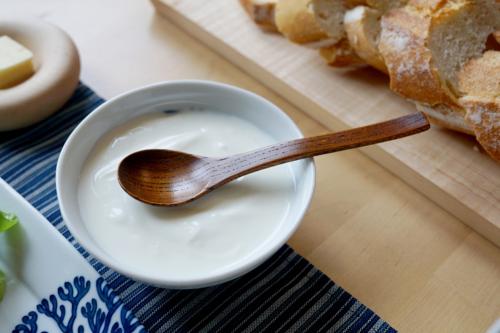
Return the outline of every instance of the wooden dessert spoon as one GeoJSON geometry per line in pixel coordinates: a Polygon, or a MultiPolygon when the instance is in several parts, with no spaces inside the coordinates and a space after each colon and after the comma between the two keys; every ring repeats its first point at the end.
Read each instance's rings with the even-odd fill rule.
{"type": "Polygon", "coordinates": [[[289,141],[272,145],[249,152],[221,158],[212,158],[193,155],[177,151],[156,149],[139,151],[129,155],[121,161],[118,170],[118,177],[121,187],[134,198],[147,204],[167,206],[176,206],[190,202],[231,181],[244,175],[280,164],[328,153],[365,146],[408,136],[427,130],[430,126],[426,116],[422,113],[416,113],[384,122],[340,132],[289,141]]]}

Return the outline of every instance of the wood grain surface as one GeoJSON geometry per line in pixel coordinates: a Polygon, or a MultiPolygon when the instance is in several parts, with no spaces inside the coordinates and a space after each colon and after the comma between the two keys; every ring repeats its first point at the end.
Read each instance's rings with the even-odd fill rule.
{"type": "Polygon", "coordinates": [[[203,156],[198,156],[180,151],[161,149],[148,149],[135,152],[125,157],[120,163],[118,169],[118,177],[121,187],[131,196],[138,200],[148,204],[162,206],[177,206],[189,203],[214,190],[242,176],[277,165],[302,159],[402,138],[428,130],[430,126],[427,117],[422,113],[415,113],[387,121],[344,131],[299,139],[274,144],[251,151],[229,156],[215,158],[203,156]]]}
{"type": "MultiPolygon", "coordinates": [[[[336,70],[327,68],[315,51],[294,45],[275,34],[262,32],[247,16],[237,0],[214,0],[208,1],[184,0],[152,0],[158,10],[169,19],[275,91],[332,130],[362,126],[368,123],[390,119],[405,113],[414,112],[414,106],[391,92],[388,87],[388,79],[372,69],[336,70]]],[[[436,128],[425,135],[362,149],[365,153],[496,244],[500,247],[500,166],[483,153],[473,138],[450,131],[436,128]]]]}
{"type": "MultiPolygon", "coordinates": [[[[390,172],[355,149],[315,158],[317,177],[315,194],[310,207],[299,228],[288,243],[319,269],[401,332],[482,333],[500,316],[500,250],[390,172]]],[[[21,0],[0,0],[1,9],[10,14],[36,15],[59,26],[69,33],[77,44],[82,60],[82,80],[105,98],[110,98],[132,89],[164,80],[191,79],[208,79],[235,85],[254,92],[268,99],[285,111],[295,121],[306,136],[320,135],[330,131],[278,95],[167,20],[157,15],[149,0],[47,0],[43,1],[21,0]]]]}

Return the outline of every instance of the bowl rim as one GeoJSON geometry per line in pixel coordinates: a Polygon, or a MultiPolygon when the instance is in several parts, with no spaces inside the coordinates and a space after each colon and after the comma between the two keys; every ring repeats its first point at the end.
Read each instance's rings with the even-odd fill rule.
{"type": "Polygon", "coordinates": [[[157,286],[178,289],[190,289],[206,287],[226,282],[243,275],[252,270],[276,253],[288,240],[295,232],[299,226],[312,200],[315,188],[316,176],[315,164],[312,158],[304,159],[305,164],[304,174],[308,174],[308,181],[303,185],[305,193],[295,192],[305,199],[297,213],[290,216],[295,217],[289,231],[278,235],[269,247],[261,254],[248,257],[243,263],[237,266],[231,266],[227,269],[207,276],[192,278],[162,278],[145,273],[128,266],[122,266],[119,261],[113,260],[113,257],[102,250],[98,251],[94,250],[95,245],[88,242],[80,236],[66,211],[65,200],[61,195],[64,187],[62,178],[65,160],[69,150],[75,143],[80,131],[91,123],[96,116],[118,101],[131,95],[156,88],[180,85],[193,86],[203,86],[209,89],[225,89],[228,93],[245,95],[261,104],[266,104],[281,116],[284,120],[289,122],[290,128],[297,139],[304,137],[297,125],[287,114],[273,103],[263,97],[252,92],[235,86],[219,82],[206,80],[172,80],[170,81],[163,81],[143,86],[124,92],[107,100],[96,108],[81,121],[70,134],[63,147],[58,158],[56,170],[56,189],[61,215],[68,229],[77,242],[89,253],[102,263],[119,273],[138,281],[157,286]]]}

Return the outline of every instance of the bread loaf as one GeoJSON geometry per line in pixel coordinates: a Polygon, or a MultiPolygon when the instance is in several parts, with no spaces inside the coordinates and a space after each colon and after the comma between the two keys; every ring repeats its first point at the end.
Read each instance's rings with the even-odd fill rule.
{"type": "Polygon", "coordinates": [[[390,75],[390,89],[415,103],[418,109],[425,112],[438,125],[476,136],[477,140],[493,158],[500,161],[500,1],[496,0],[279,0],[276,7],[276,21],[279,30],[291,40],[297,43],[320,48],[320,53],[329,65],[337,67],[368,64],[390,75]]]}

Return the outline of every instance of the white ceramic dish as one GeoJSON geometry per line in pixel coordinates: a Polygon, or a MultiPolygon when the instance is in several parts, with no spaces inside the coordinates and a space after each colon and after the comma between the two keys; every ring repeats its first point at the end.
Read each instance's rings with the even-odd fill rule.
{"type": "Polygon", "coordinates": [[[31,50],[34,56],[35,73],[25,81],[13,87],[0,90],[0,131],[12,130],[33,124],[47,117],[61,108],[66,101],[71,97],[78,84],[80,71],[80,62],[78,52],[75,45],[69,36],[61,29],[38,18],[24,17],[17,17],[9,14],[0,18],[0,36],[7,35],[31,50]]]}
{"type": "Polygon", "coordinates": [[[0,210],[17,214],[21,223],[0,236],[0,269],[6,273],[7,287],[4,299],[0,304],[0,332],[36,332],[35,324],[39,331],[61,332],[65,326],[70,331],[76,332],[81,327],[85,333],[92,331],[88,323],[94,320],[96,313],[85,316],[82,309],[90,307],[93,301],[101,312],[109,318],[110,328],[114,323],[121,328],[131,328],[130,332],[146,332],[138,322],[123,306],[121,302],[108,288],[103,279],[50,223],[23,198],[0,178],[0,210]],[[106,291],[100,294],[97,290],[106,291]],[[71,289],[71,297],[67,297],[71,289]],[[64,315],[60,309],[66,310],[64,315]],[[126,315],[121,317],[123,311],[126,315]]]}
{"type": "Polygon", "coordinates": [[[68,139],[59,157],[56,174],[56,185],[62,215],[73,236],[91,253],[104,263],[117,271],[134,279],[158,286],[173,288],[195,288],[217,284],[237,277],[249,271],[261,263],[281,247],[295,231],[307,209],[314,190],[315,174],[313,160],[309,159],[293,162],[291,166],[296,184],[296,191],[287,217],[274,237],[247,259],[238,264],[217,273],[197,278],[174,279],[166,277],[153,277],[137,269],[118,262],[101,249],[89,234],[80,215],[78,199],[78,190],[79,176],[85,160],[98,140],[111,129],[140,115],[152,112],[161,112],[172,109],[176,110],[195,105],[230,113],[250,121],[268,133],[278,142],[299,138],[303,136],[290,118],[278,108],[263,98],[247,91],[227,85],[208,81],[178,81],[157,84],[138,89],[121,95],[106,102],[89,115],[74,131],[68,139]]]}

